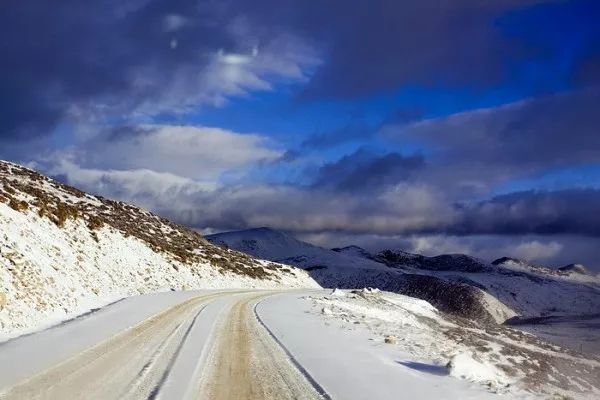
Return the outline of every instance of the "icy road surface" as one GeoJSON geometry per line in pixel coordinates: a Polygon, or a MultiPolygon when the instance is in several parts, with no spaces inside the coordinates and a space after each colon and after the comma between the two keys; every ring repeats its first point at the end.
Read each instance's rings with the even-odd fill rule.
{"type": "Polygon", "coordinates": [[[404,367],[391,346],[374,348],[357,332],[345,332],[323,323],[319,316],[307,312],[309,305],[301,297],[308,292],[236,291],[196,291],[161,293],[128,298],[76,319],[43,331],[0,344],[0,399],[320,399],[391,399],[404,398],[467,399],[498,398],[479,387],[430,371],[404,367]]]}

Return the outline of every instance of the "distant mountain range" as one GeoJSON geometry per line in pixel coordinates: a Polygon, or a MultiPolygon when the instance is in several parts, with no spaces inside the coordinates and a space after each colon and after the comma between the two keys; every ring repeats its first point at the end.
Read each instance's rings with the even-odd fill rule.
{"type": "Polygon", "coordinates": [[[349,288],[372,286],[428,300],[442,310],[462,316],[489,321],[502,322],[511,318],[556,315],[576,315],[597,313],[600,308],[600,277],[589,272],[584,266],[573,264],[556,269],[532,265],[524,261],[506,257],[488,263],[465,254],[444,254],[432,257],[396,250],[389,250],[373,253],[354,245],[341,248],[327,249],[301,241],[286,233],[268,228],[253,229],[209,235],[206,239],[217,245],[246,253],[253,256],[299,267],[309,271],[312,277],[323,286],[349,288]]]}

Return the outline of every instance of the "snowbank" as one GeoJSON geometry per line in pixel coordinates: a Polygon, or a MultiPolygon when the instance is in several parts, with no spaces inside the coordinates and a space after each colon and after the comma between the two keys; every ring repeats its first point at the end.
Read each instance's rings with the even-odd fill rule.
{"type": "Polygon", "coordinates": [[[323,319],[329,324],[335,324],[346,330],[367,330],[371,335],[371,342],[383,346],[391,346],[410,355],[412,359],[405,365],[440,373],[443,366],[447,366],[445,370],[450,376],[478,384],[490,391],[520,397],[531,397],[532,393],[544,397],[557,395],[585,399],[600,395],[600,358],[589,354],[576,353],[546,342],[532,335],[495,324],[479,325],[467,319],[453,317],[440,312],[428,302],[410,297],[387,292],[375,292],[368,290],[345,291],[345,296],[315,295],[306,297],[312,306],[312,313],[323,319]]]}

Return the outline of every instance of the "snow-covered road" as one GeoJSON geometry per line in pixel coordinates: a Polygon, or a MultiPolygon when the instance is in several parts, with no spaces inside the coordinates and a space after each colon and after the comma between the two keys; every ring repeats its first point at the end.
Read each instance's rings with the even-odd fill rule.
{"type": "Polygon", "coordinates": [[[460,399],[495,397],[481,388],[463,381],[440,375],[435,367],[406,361],[392,346],[372,346],[360,330],[348,332],[324,323],[320,316],[308,312],[309,303],[301,298],[306,292],[240,291],[197,291],[160,293],[123,299],[102,309],[52,328],[0,344],[0,399],[176,399],[303,399],[334,398],[339,399],[396,398],[400,395],[410,398],[460,399]]]}

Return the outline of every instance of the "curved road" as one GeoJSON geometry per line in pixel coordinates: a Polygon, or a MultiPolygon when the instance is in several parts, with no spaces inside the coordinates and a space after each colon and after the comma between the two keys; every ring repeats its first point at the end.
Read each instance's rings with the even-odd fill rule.
{"type": "MultiPolygon", "coordinates": [[[[257,319],[254,310],[256,303],[274,292],[225,292],[206,294],[189,298],[119,331],[93,345],[80,344],[67,351],[52,350],[53,342],[42,343],[34,337],[19,339],[0,346],[0,358],[18,360],[19,351],[23,357],[36,357],[37,353],[45,361],[37,363],[39,372],[15,365],[13,376],[0,381],[0,399],[223,399],[320,399],[320,388],[305,372],[298,369],[284,350],[257,319]],[[26,346],[33,347],[34,354],[23,354],[26,346]]],[[[93,327],[111,323],[117,317],[109,315],[92,319],[86,328],[86,321],[76,321],[82,326],[73,328],[70,322],[51,330],[71,330],[70,335],[92,335],[93,327]]],[[[31,360],[20,361],[25,365],[32,365],[31,360]]]]}

